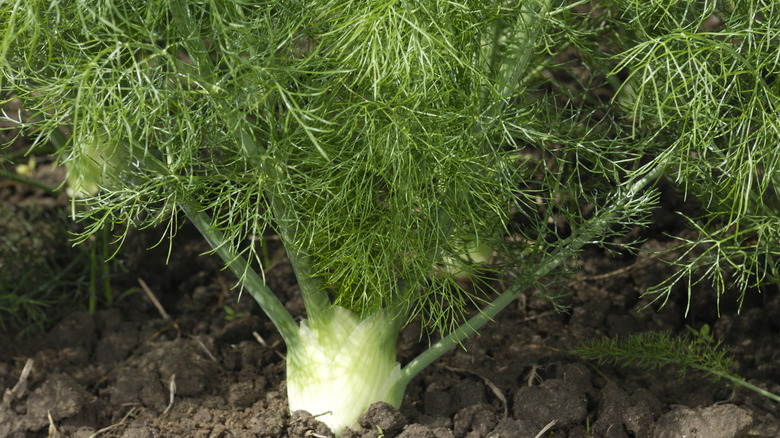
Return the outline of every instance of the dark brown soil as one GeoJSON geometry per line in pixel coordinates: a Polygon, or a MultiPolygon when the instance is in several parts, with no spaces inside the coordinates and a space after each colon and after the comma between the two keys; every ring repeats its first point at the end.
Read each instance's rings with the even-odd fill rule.
{"type": "MultiPolygon", "coordinates": [[[[698,289],[687,317],[685,296],[674,297],[662,311],[639,310],[648,303],[638,295],[669,273],[668,266],[651,257],[612,257],[594,249],[585,252],[580,272],[567,283],[555,286],[569,291],[570,314],[555,313],[550,304],[530,289],[477,336],[427,369],[411,383],[400,410],[377,404],[360,420],[364,430],[345,434],[354,437],[604,437],[780,437],[780,407],[774,402],[751,391],[692,374],[680,376],[674,368],[655,370],[598,366],[568,353],[580,342],[598,335],[622,335],[654,329],[686,333],[686,324],[697,328],[710,323],[714,334],[735,356],[734,371],[754,384],[780,394],[780,295],[775,289],[750,295],[738,316],[732,295],[722,297],[719,319],[711,290],[698,289]]],[[[165,266],[167,244],[147,252],[157,237],[153,234],[136,232],[122,254],[128,273],[114,279],[115,291],[136,290],[111,307],[91,315],[85,311],[70,314],[44,335],[20,338],[11,333],[0,333],[0,389],[5,390],[0,408],[0,437],[310,437],[329,436],[329,432],[310,415],[287,413],[284,376],[285,348],[272,326],[247,294],[238,302],[233,278],[213,256],[197,256],[207,248],[191,229],[186,227],[176,236],[169,265],[165,266]],[[143,279],[170,319],[166,319],[138,284],[143,279]],[[22,379],[23,369],[31,361],[30,375],[22,379]]],[[[304,317],[291,269],[282,256],[266,273],[267,280],[295,317],[304,317]]],[[[399,359],[403,364],[423,350],[419,328],[412,323],[399,339],[399,359]]],[[[648,240],[646,246],[657,250],[668,244],[662,238],[648,240]]]]}

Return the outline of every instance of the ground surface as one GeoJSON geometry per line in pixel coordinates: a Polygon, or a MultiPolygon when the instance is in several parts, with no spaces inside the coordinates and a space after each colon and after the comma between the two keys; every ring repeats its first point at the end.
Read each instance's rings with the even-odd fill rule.
{"type": "MultiPolygon", "coordinates": [[[[579,274],[557,287],[569,291],[570,314],[555,313],[549,303],[530,290],[465,346],[446,355],[412,382],[400,410],[376,405],[361,423],[366,427],[350,436],[377,437],[382,429],[387,437],[658,437],[780,437],[780,405],[750,391],[692,374],[680,377],[674,368],[651,370],[596,365],[568,353],[580,342],[588,338],[650,330],[686,331],[686,325],[698,328],[709,323],[716,338],[731,348],[735,358],[734,370],[754,384],[780,394],[780,294],[773,290],[749,296],[738,316],[731,295],[721,298],[721,316],[717,319],[713,296],[704,287],[693,298],[693,310],[685,317],[685,296],[674,297],[662,311],[644,310],[640,293],[669,273],[668,267],[652,257],[607,256],[598,250],[586,251],[579,274]]],[[[286,412],[283,343],[248,295],[237,303],[231,273],[222,271],[216,258],[197,255],[206,249],[192,230],[184,227],[175,241],[169,265],[165,265],[167,246],[149,251],[159,233],[135,233],[122,252],[124,272],[113,277],[115,292],[135,290],[112,306],[93,313],[73,312],[43,335],[19,338],[13,332],[0,333],[0,390],[6,391],[0,409],[0,437],[306,437],[329,436],[312,418],[286,412]],[[167,319],[138,284],[142,279],[167,315],[167,319]],[[26,363],[32,364],[25,378],[23,370],[26,363]]],[[[304,316],[291,269],[282,255],[266,272],[269,285],[280,294],[294,317],[304,316]]],[[[404,364],[422,350],[418,328],[412,323],[399,340],[399,360],[404,364]]],[[[52,195],[12,185],[1,188],[5,208],[20,200],[50,199],[52,195]]],[[[647,249],[659,249],[669,244],[661,237],[645,242],[647,249]]],[[[45,208],[64,208],[60,198],[45,208]]],[[[54,273],[38,272],[42,280],[54,273]]]]}

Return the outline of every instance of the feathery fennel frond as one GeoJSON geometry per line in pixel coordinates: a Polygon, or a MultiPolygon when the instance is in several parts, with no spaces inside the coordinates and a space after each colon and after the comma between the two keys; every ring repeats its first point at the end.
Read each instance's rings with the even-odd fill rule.
{"type": "Polygon", "coordinates": [[[607,363],[627,367],[635,364],[643,368],[656,369],[671,365],[677,366],[679,374],[684,375],[691,370],[702,373],[715,381],[726,379],[736,385],[747,388],[776,401],[780,401],[780,397],[750,383],[731,371],[733,357],[729,355],[729,350],[713,340],[709,334],[709,330],[707,325],[698,331],[691,329],[692,335],[675,336],[665,331],[652,331],[635,334],[624,338],[614,337],[604,337],[586,341],[577,346],[571,353],[586,359],[594,360],[601,364],[607,363]]]}
{"type": "MultiPolygon", "coordinates": [[[[3,84],[14,90],[34,116],[29,129],[68,126],[72,134],[60,160],[74,167],[97,164],[106,176],[102,191],[84,202],[90,207],[81,213],[93,219],[87,233],[109,224],[120,239],[129,223],[141,228],[162,223],[175,234],[178,208],[192,205],[212,216],[211,228],[256,266],[262,261],[250,241],[271,226],[283,236],[289,249],[310,257],[311,273],[323,280],[337,304],[365,314],[426,294],[419,302],[441,303],[429,322],[442,328],[473,299],[437,274],[445,252],[467,237],[496,242],[514,207],[519,184],[514,139],[507,122],[519,123],[529,113],[501,106],[518,91],[504,82],[521,74],[487,55],[498,28],[509,38],[531,26],[538,32],[540,24],[532,10],[518,22],[516,9],[483,2],[296,2],[115,1],[39,4],[42,14],[3,14],[13,20],[5,29],[3,84]],[[95,156],[95,152],[122,148],[120,167],[95,156]]],[[[502,49],[526,60],[532,54],[532,37],[527,43],[502,49]]]]}
{"type": "Polygon", "coordinates": [[[611,338],[605,337],[586,341],[571,352],[586,359],[596,360],[600,363],[610,363],[615,365],[628,366],[636,364],[642,367],[654,369],[670,365],[675,365],[679,367],[679,373],[684,374],[691,369],[704,373],[717,380],[731,374],[730,370],[732,359],[728,354],[728,349],[720,348],[720,343],[708,342],[688,336],[673,336],[667,332],[649,331],[622,338],[615,337],[611,338]]]}
{"type": "Polygon", "coordinates": [[[651,137],[664,147],[658,156],[669,157],[669,175],[688,197],[701,205],[705,214],[689,221],[700,234],[693,240],[679,239],[685,255],[673,262],[681,268],[676,276],[649,291],[665,299],[679,280],[689,278],[689,285],[705,279],[711,280],[719,296],[729,287],[734,286],[740,291],[740,301],[748,289],[764,282],[777,282],[778,246],[776,227],[778,213],[777,188],[780,160],[777,150],[780,139],[780,60],[777,50],[767,50],[780,44],[780,9],[775,1],[745,2],[741,1],[688,3],[643,2],[630,0],[614,2],[623,11],[618,22],[626,27],[636,43],[619,55],[614,73],[625,72],[628,76],[624,84],[632,89],[635,99],[629,103],[635,126],[652,126],[657,132],[651,137]]]}

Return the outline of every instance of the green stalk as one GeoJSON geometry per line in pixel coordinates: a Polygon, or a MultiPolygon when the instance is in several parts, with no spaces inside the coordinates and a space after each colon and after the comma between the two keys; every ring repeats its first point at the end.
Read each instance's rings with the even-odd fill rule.
{"type": "MultiPolygon", "coordinates": [[[[551,0],[531,0],[522,3],[522,12],[518,14],[517,18],[510,33],[511,41],[505,53],[493,52],[491,61],[498,73],[497,82],[499,86],[499,95],[506,98],[517,93],[515,87],[519,84],[521,76],[525,73],[528,62],[532,54],[537,39],[543,28],[544,20],[539,19],[549,11],[551,4],[551,0]]],[[[497,38],[502,38],[503,28],[495,34],[497,38]]],[[[506,106],[506,101],[502,101],[500,107],[506,106]]]]}
{"type": "Polygon", "coordinates": [[[43,190],[47,193],[52,194],[57,194],[58,190],[38,181],[28,178],[21,176],[15,172],[0,170],[0,178],[15,181],[19,183],[43,190]]]}
{"type": "Polygon", "coordinates": [[[188,204],[179,204],[182,210],[207,241],[214,251],[229,267],[232,272],[239,278],[243,278],[243,285],[267,315],[279,332],[288,347],[298,342],[298,329],[297,325],[292,317],[283,305],[270,289],[254,270],[250,269],[246,260],[239,254],[235,250],[231,244],[225,240],[221,232],[211,227],[211,221],[207,214],[188,204]]]}
{"type": "Polygon", "coordinates": [[[101,251],[102,249],[101,258],[102,261],[101,266],[101,271],[106,302],[109,307],[113,306],[113,298],[109,265],[109,260],[111,256],[109,248],[109,232],[108,225],[104,225],[102,228],[101,243],[101,251]]]}
{"type": "MultiPolygon", "coordinates": [[[[757,386],[752,384],[737,376],[731,374],[727,374],[715,373],[720,377],[724,378],[740,386],[742,386],[766,397],[776,402],[780,402],[780,395],[775,394],[757,386]]],[[[704,372],[708,372],[708,369],[701,369],[704,372]]],[[[691,367],[699,369],[701,368],[697,366],[693,366],[691,367]]]]}
{"type": "Polygon", "coordinates": [[[321,281],[312,274],[311,265],[306,254],[301,251],[288,249],[287,253],[298,283],[307,313],[307,318],[314,324],[326,324],[330,318],[330,314],[326,311],[332,306],[326,292],[323,288],[321,281]]]}
{"type": "MultiPolygon", "coordinates": [[[[289,210],[283,201],[283,195],[269,189],[266,193],[273,210],[277,225],[277,232],[285,248],[288,258],[295,273],[307,313],[307,317],[313,324],[328,323],[330,316],[326,311],[331,307],[331,303],[319,279],[313,274],[309,255],[301,249],[294,247],[294,237],[298,231],[294,226],[298,223],[290,217],[289,210]]],[[[257,159],[265,149],[258,145],[244,127],[242,122],[238,122],[232,134],[235,139],[242,147],[249,162],[253,165],[264,169],[265,173],[277,180],[282,179],[283,169],[261,162],[257,159]]]]}
{"type": "Polygon", "coordinates": [[[592,241],[616,216],[627,205],[635,201],[640,193],[663,173],[666,165],[666,158],[662,158],[655,163],[653,168],[634,183],[623,197],[619,199],[613,207],[602,210],[602,215],[592,218],[553,253],[548,258],[533,274],[522,280],[518,280],[497,298],[482,309],[479,313],[457,328],[449,335],[443,338],[415,358],[401,370],[399,385],[406,386],[418,374],[429,365],[471,336],[478,333],[479,329],[487,323],[491,321],[521,293],[529,286],[547,275],[575,254],[586,244],[592,241]]]}

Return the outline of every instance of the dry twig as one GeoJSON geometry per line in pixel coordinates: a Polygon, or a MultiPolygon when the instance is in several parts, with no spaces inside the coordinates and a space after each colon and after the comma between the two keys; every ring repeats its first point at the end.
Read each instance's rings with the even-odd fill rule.
{"type": "Polygon", "coordinates": [[[162,414],[163,416],[167,414],[172,408],[174,403],[176,389],[175,378],[175,373],[173,373],[169,380],[169,403],[168,405],[162,414]]]}
{"type": "Polygon", "coordinates": [[[535,437],[536,438],[540,438],[550,429],[555,425],[557,421],[554,419],[545,426],[539,431],[535,437]]]}
{"type": "Polygon", "coordinates": [[[122,419],[118,422],[101,429],[97,430],[96,432],[89,436],[89,438],[94,438],[101,434],[112,430],[124,424],[126,420],[130,417],[134,415],[138,408],[133,408],[126,413],[122,419]]]}
{"type": "Polygon", "coordinates": [[[252,333],[254,338],[256,339],[258,343],[264,347],[267,347],[267,343],[257,331],[253,331],[252,333]]]}
{"type": "Polygon", "coordinates": [[[168,321],[172,319],[167,313],[158,300],[154,294],[142,278],[138,277],[138,281],[141,287],[144,291],[149,299],[156,308],[164,320],[168,321]]]}
{"type": "Polygon", "coordinates": [[[61,435],[56,426],[52,417],[50,410],[47,410],[47,416],[49,423],[47,438],[57,438],[61,436],[61,435]]]}
{"type": "Polygon", "coordinates": [[[30,358],[28,358],[17,382],[11,389],[6,389],[3,396],[2,403],[0,403],[0,411],[8,409],[14,399],[20,399],[26,391],[27,387],[27,380],[32,369],[34,361],[30,358]]]}

